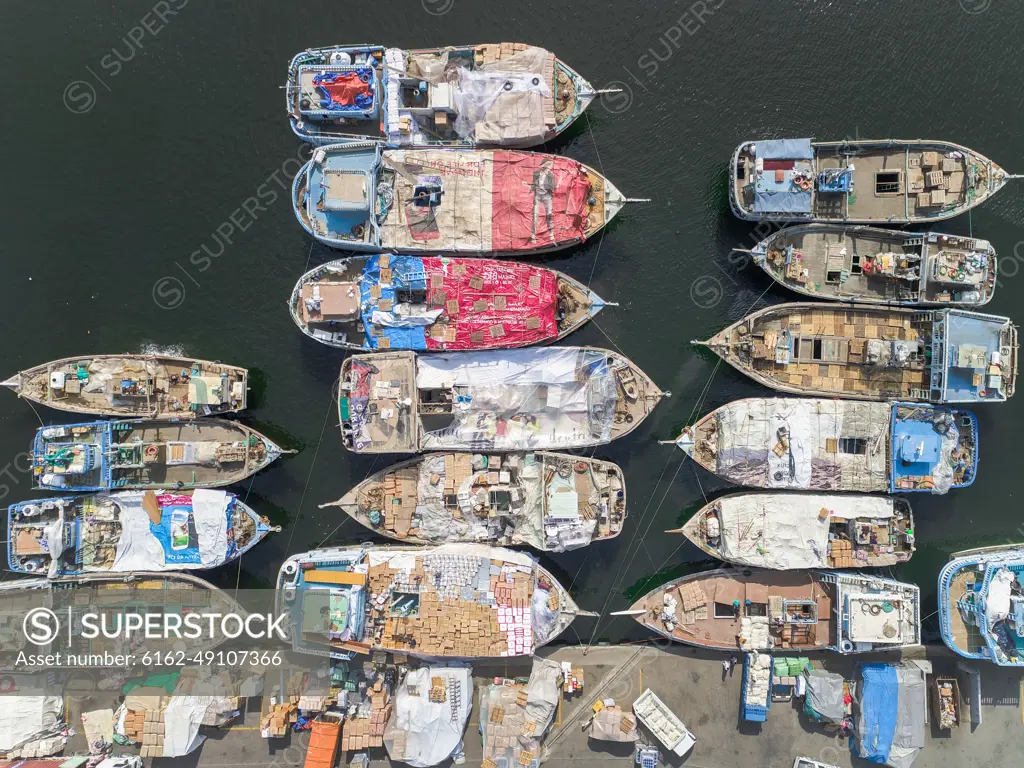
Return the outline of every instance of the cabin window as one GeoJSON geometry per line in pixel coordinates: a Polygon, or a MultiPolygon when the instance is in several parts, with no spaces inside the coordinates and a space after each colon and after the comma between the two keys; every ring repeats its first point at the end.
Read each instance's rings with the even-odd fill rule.
{"type": "Polygon", "coordinates": [[[844,437],[839,439],[838,447],[840,453],[856,455],[865,455],[867,452],[867,439],[856,437],[844,437]]]}
{"type": "Polygon", "coordinates": [[[819,338],[815,338],[813,341],[812,359],[817,360],[823,359],[822,356],[823,344],[823,340],[819,338]]]}
{"type": "Polygon", "coordinates": [[[768,615],[768,607],[767,603],[751,602],[746,605],[746,616],[756,616],[763,617],[768,615]]]}
{"type": "Polygon", "coordinates": [[[861,260],[861,256],[855,252],[852,256],[851,265],[851,274],[862,274],[861,260]]]}
{"type": "Polygon", "coordinates": [[[736,168],[736,179],[741,180],[745,179],[746,172],[745,165],[746,165],[745,160],[740,159],[737,163],[736,168]]]}
{"type": "Polygon", "coordinates": [[[736,617],[737,613],[736,609],[733,604],[714,602],[714,618],[722,618],[733,619],[736,617]]]}
{"type": "Polygon", "coordinates": [[[800,337],[793,339],[793,351],[792,353],[793,359],[800,359],[801,341],[800,337]]]}
{"type": "Polygon", "coordinates": [[[826,272],[826,284],[839,284],[841,281],[842,271],[837,269],[831,269],[826,272]]]}
{"type": "Polygon", "coordinates": [[[878,171],[875,175],[875,193],[878,195],[886,195],[899,194],[901,190],[902,171],[878,171]]]}

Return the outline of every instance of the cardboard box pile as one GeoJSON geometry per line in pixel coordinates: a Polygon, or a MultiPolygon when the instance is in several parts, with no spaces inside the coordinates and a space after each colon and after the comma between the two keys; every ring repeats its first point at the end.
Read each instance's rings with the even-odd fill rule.
{"type": "Polygon", "coordinates": [[[263,718],[261,722],[261,737],[266,738],[281,738],[286,735],[289,727],[297,720],[298,712],[298,696],[291,696],[287,702],[272,704],[269,711],[263,718]]]}
{"type": "Polygon", "coordinates": [[[163,720],[163,711],[145,710],[144,719],[142,723],[141,738],[142,745],[140,755],[144,757],[155,757],[162,756],[164,752],[164,734],[165,726],[163,720]]]}

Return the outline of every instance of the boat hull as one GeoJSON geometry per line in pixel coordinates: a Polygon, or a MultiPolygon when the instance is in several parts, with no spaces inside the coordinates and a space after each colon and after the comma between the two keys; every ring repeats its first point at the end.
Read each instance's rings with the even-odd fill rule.
{"type": "Polygon", "coordinates": [[[494,546],[530,546],[541,551],[563,552],[619,536],[627,513],[624,475],[616,464],[564,454],[539,452],[534,454],[498,456],[500,463],[493,466],[494,455],[470,457],[464,454],[431,454],[399,463],[368,478],[336,502],[320,508],[338,506],[347,515],[375,533],[408,544],[478,543],[494,546]],[[497,502],[488,509],[454,507],[443,498],[464,490],[471,495],[483,491],[490,495],[515,495],[532,500],[528,512],[514,507],[499,510],[497,502]],[[599,497],[597,505],[591,504],[579,518],[596,520],[592,534],[584,536],[587,524],[562,512],[547,514],[557,488],[563,488],[581,501],[595,491],[599,497]],[[396,499],[392,507],[403,507],[407,492],[413,497],[417,511],[410,519],[388,512],[387,497],[396,499]],[[500,517],[505,519],[501,527],[489,524],[500,517]],[[447,473],[456,474],[461,467],[464,474],[448,479],[447,473]],[[540,470],[527,470],[526,461],[540,470]],[[600,476],[604,489],[592,478],[600,476]]]}
{"type": "Polygon", "coordinates": [[[938,233],[916,233],[866,226],[839,224],[807,224],[786,227],[757,243],[750,252],[754,263],[780,285],[812,299],[861,304],[915,307],[982,306],[990,301],[997,285],[998,258],[989,241],[938,233]],[[888,268],[889,260],[895,258],[897,266],[905,255],[909,265],[901,272],[888,268]],[[957,264],[969,264],[970,275],[960,276],[957,264]],[[872,272],[874,263],[886,265],[872,272]]]}
{"type": "Polygon", "coordinates": [[[63,492],[78,491],[214,488],[239,482],[264,469],[282,455],[282,449],[257,431],[234,421],[206,418],[187,422],[128,420],[95,422],[39,428],[33,443],[33,487],[63,492]]]}
{"type": "Polygon", "coordinates": [[[581,611],[565,590],[550,573],[527,555],[494,547],[462,544],[428,548],[369,546],[312,551],[286,559],[277,577],[276,612],[289,615],[292,648],[299,653],[349,660],[356,654],[383,651],[397,652],[423,659],[485,659],[529,654],[558,637],[581,611]],[[529,573],[530,584],[523,609],[534,616],[537,603],[534,593],[544,587],[549,621],[542,627],[534,621],[521,622],[522,613],[516,613],[517,633],[530,632],[532,640],[525,649],[492,613],[506,613],[504,588],[499,584],[492,597],[484,597],[476,579],[453,592],[441,614],[435,605],[446,584],[439,576],[465,567],[476,568],[498,569],[502,577],[529,573]],[[437,579],[419,577],[421,588],[413,613],[408,613],[400,585],[406,577],[416,579],[423,567],[439,574],[437,579]],[[304,611],[328,601],[334,616],[329,623],[316,631],[304,620],[304,611]],[[398,597],[392,608],[387,607],[388,597],[382,593],[374,603],[359,599],[360,587],[384,584],[398,597]],[[478,626],[477,639],[452,639],[460,615],[472,614],[478,626]],[[406,617],[401,628],[383,618],[388,614],[406,617]],[[366,573],[353,570],[355,564],[369,563],[366,573]],[[466,598],[466,589],[475,594],[472,602],[466,598]],[[321,591],[311,596],[310,587],[321,591]]]}
{"type": "Polygon", "coordinates": [[[978,205],[1000,190],[1010,177],[1003,169],[984,156],[956,143],[927,140],[847,140],[839,142],[816,142],[794,139],[775,142],[744,142],[734,152],[730,166],[730,206],[735,216],[749,221],[808,222],[893,225],[926,223],[952,218],[978,205]],[[843,184],[841,178],[830,180],[831,186],[821,191],[819,175],[822,171],[849,169],[852,181],[843,184]],[[768,168],[757,170],[757,161],[772,162],[773,177],[764,175],[768,168]],[[941,178],[933,180],[925,174],[929,169],[938,170],[941,178]],[[762,157],[756,156],[756,145],[762,145],[762,157]],[[784,144],[792,144],[795,151],[783,150],[784,144]],[[954,161],[947,170],[945,159],[954,161]]]}
{"type": "MultiPolygon", "coordinates": [[[[411,145],[462,148],[489,147],[524,148],[546,143],[565,131],[584,113],[597,94],[591,85],[563,61],[545,52],[542,77],[551,95],[536,97],[542,111],[550,110],[551,121],[539,122],[530,129],[500,136],[476,135],[460,136],[452,129],[448,135],[441,135],[432,118],[418,117],[429,122],[432,133],[414,136],[412,132],[390,131],[388,127],[398,122],[401,111],[397,97],[392,101],[387,95],[396,89],[400,71],[384,63],[387,56],[385,47],[373,45],[342,45],[303,51],[291,59],[286,86],[286,106],[291,127],[297,137],[315,145],[379,138],[395,148],[411,145]],[[369,110],[354,110],[342,126],[330,115],[310,115],[301,102],[310,96],[309,83],[303,83],[303,74],[318,67],[332,69],[331,58],[368,61],[373,84],[384,96],[369,110]],[[392,109],[399,113],[391,118],[392,109]]],[[[421,57],[437,56],[479,58],[477,66],[487,63],[491,66],[510,55],[522,54],[529,47],[521,44],[482,44],[478,45],[416,50],[400,53],[421,57]]],[[[529,56],[541,50],[532,47],[529,56]]]]}
{"type": "Polygon", "coordinates": [[[333,348],[363,351],[383,349],[381,338],[387,338],[387,349],[442,351],[508,349],[552,343],[561,340],[593,318],[606,303],[586,286],[560,271],[518,263],[479,259],[395,256],[375,256],[335,260],[308,271],[297,283],[288,302],[291,318],[305,335],[333,348]],[[425,300],[416,326],[395,313],[399,287],[425,300]],[[382,282],[381,270],[392,271],[388,283],[382,282]]]}
{"type": "Polygon", "coordinates": [[[139,355],[101,355],[88,358],[65,358],[22,371],[3,383],[25,399],[59,410],[105,416],[184,420],[206,415],[226,414],[241,411],[247,406],[248,373],[246,369],[211,361],[164,355],[143,354],[139,355]]]}

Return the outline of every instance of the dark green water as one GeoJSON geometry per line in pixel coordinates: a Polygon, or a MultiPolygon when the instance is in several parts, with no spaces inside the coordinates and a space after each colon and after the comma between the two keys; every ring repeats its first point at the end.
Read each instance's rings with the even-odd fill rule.
{"type": "MultiPolygon", "coordinates": [[[[742,139],[783,136],[948,139],[969,145],[1014,172],[1024,171],[1024,106],[1020,92],[1024,6],[1005,0],[935,0],[925,3],[708,0],[704,3],[503,3],[438,0],[378,3],[141,1],[9,2],[0,5],[0,151],[3,272],[0,276],[0,374],[62,356],[178,347],[195,356],[235,362],[257,371],[259,401],[246,420],[300,450],[237,490],[285,529],[212,579],[227,586],[269,584],[285,554],[371,538],[355,524],[318,508],[385,463],[343,452],[331,396],[342,355],[301,336],[286,313],[285,300],[305,267],[330,259],[333,253],[311,243],[294,220],[283,188],[297,168],[300,145],[288,128],[281,89],[288,59],[301,48],[335,42],[378,42],[405,47],[516,40],[552,49],[598,86],[624,86],[626,94],[599,105],[551,150],[602,169],[624,193],[654,202],[627,210],[600,239],[547,261],[617,302],[570,342],[620,348],[673,395],[630,437],[597,451],[626,469],[631,518],[620,540],[544,560],[572,587],[584,609],[624,609],[630,591],[655,584],[651,577],[709,565],[696,549],[664,533],[726,486],[655,440],[673,437],[694,412],[765,392],[733,372],[718,369],[688,344],[764,303],[793,299],[760,273],[728,258],[731,246],[751,247],[754,226],[731,218],[726,201],[726,159],[742,139]]],[[[974,487],[943,497],[914,495],[920,551],[898,575],[921,584],[932,612],[936,571],[954,548],[1024,539],[1016,484],[1024,395],[1008,405],[980,408],[981,472],[974,487]]],[[[988,237],[1000,252],[1003,280],[990,311],[1021,316],[1024,183],[942,229],[988,237]]],[[[0,392],[0,492],[8,502],[30,496],[28,477],[16,469],[39,421],[24,402],[0,392]]],[[[640,636],[630,619],[576,622],[581,638],[620,640],[640,636]]],[[[40,410],[47,424],[70,420],[59,412],[40,410]]]]}

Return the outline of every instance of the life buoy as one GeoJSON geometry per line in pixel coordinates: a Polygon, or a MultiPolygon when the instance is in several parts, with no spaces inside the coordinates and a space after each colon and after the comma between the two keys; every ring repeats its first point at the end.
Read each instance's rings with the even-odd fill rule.
{"type": "Polygon", "coordinates": [[[812,183],[811,179],[804,177],[799,181],[799,186],[802,191],[808,191],[812,188],[812,183]]]}
{"type": "Polygon", "coordinates": [[[14,678],[10,676],[0,677],[0,694],[6,694],[14,692],[17,688],[14,678]]]}
{"type": "Polygon", "coordinates": [[[941,276],[946,276],[948,273],[947,267],[945,266],[941,266],[939,272],[941,276]]]}
{"type": "Polygon", "coordinates": [[[986,389],[980,389],[978,392],[978,397],[983,398],[987,397],[988,393],[986,389]]]}
{"type": "Polygon", "coordinates": [[[150,445],[145,448],[145,455],[151,457],[155,457],[158,453],[158,447],[154,445],[150,445]]]}
{"type": "Polygon", "coordinates": [[[365,73],[361,75],[360,74],[360,78],[363,83],[369,83],[371,78],[369,74],[365,73]]]}

